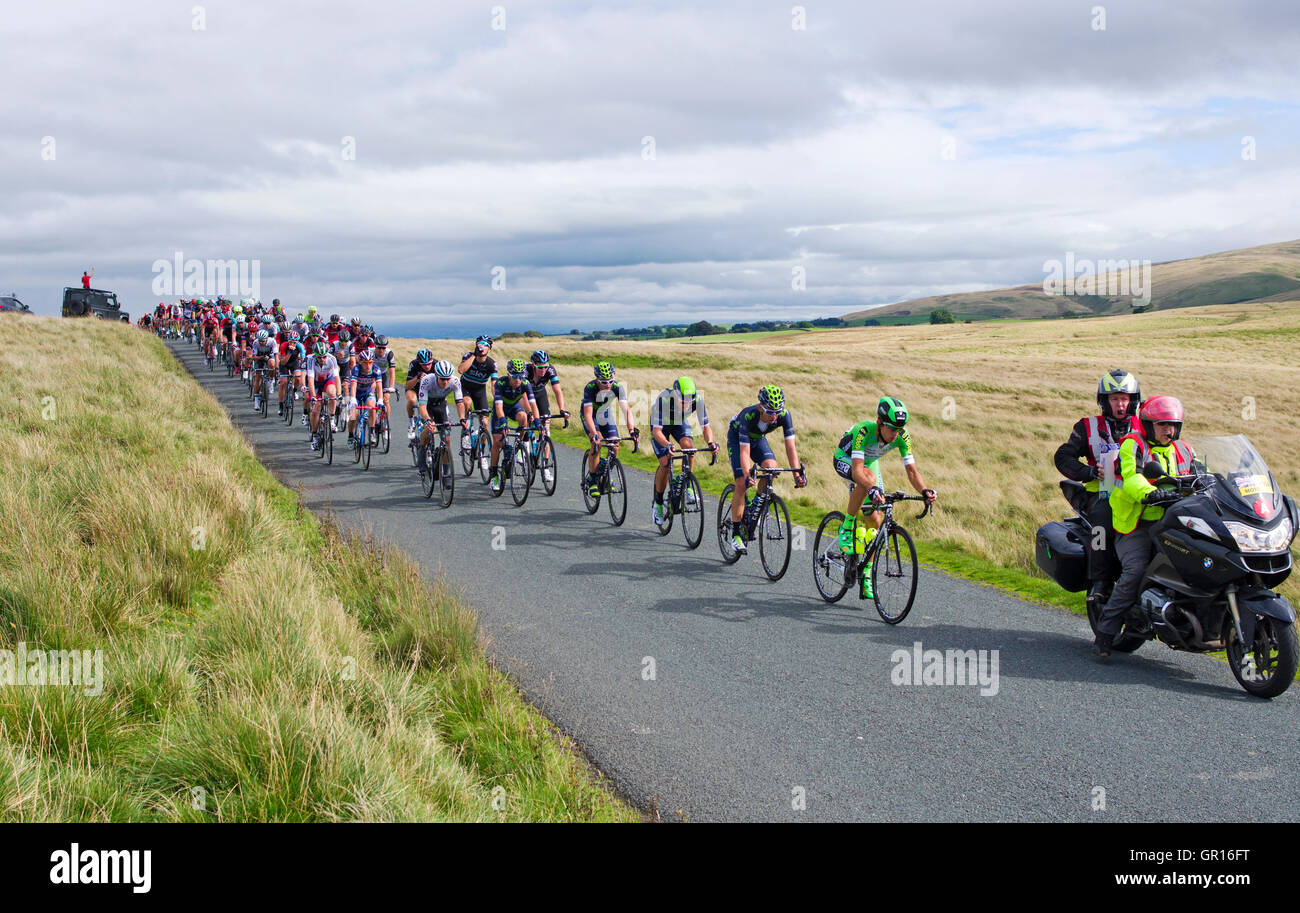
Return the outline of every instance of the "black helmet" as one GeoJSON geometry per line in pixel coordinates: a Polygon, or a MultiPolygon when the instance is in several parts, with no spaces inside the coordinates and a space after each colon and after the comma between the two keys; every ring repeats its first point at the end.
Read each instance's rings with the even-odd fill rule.
{"type": "Polygon", "coordinates": [[[1126,393],[1131,395],[1126,414],[1127,418],[1136,415],[1141,397],[1139,385],[1136,377],[1122,369],[1114,369],[1102,376],[1099,382],[1096,399],[1104,417],[1111,418],[1108,400],[1108,396],[1113,393],[1126,393]]]}

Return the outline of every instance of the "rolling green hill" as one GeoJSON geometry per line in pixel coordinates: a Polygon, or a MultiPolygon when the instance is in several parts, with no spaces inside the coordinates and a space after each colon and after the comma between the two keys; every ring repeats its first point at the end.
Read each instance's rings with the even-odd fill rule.
{"type": "MultiPolygon", "coordinates": [[[[1157,310],[1219,304],[1294,299],[1300,286],[1300,240],[1296,240],[1151,265],[1151,309],[1157,310]]],[[[1100,293],[1118,288],[1116,273],[1108,271],[1097,279],[1096,294],[1045,295],[1042,281],[1010,288],[926,297],[842,315],[851,323],[873,318],[885,325],[928,322],[930,311],[945,307],[960,320],[973,319],[1107,316],[1133,312],[1132,296],[1100,293]]]]}

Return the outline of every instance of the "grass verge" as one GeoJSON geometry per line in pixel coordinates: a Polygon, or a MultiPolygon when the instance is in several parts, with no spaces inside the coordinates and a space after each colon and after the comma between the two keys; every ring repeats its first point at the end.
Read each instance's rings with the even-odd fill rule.
{"type": "Polygon", "coordinates": [[[409,557],[372,540],[347,536],[309,512],[260,465],[217,404],[154,339],[124,325],[98,321],[45,320],[32,338],[30,318],[0,316],[0,378],[9,394],[0,405],[0,445],[8,456],[0,482],[0,649],[99,651],[103,677],[82,687],[23,683],[0,658],[0,820],[303,821],[372,820],[507,821],[625,821],[637,819],[568,741],[485,659],[473,615],[444,587],[427,582],[409,557]],[[66,370],[68,351],[84,353],[76,371],[66,370]]]}

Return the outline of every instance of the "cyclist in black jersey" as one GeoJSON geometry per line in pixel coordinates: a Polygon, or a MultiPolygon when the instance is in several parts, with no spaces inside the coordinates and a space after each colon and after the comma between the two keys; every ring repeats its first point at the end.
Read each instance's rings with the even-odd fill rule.
{"type": "MultiPolygon", "coordinates": [[[[495,361],[489,356],[493,343],[492,338],[484,334],[476,339],[474,349],[464,354],[458,368],[461,375],[462,389],[467,410],[489,410],[489,383],[497,377],[497,367],[495,361]]],[[[469,443],[469,436],[462,436],[462,448],[467,450],[469,443]]],[[[485,419],[480,418],[482,430],[486,433],[488,429],[485,419]]]]}
{"type": "Polygon", "coordinates": [[[434,366],[434,358],[430,349],[422,348],[417,351],[416,356],[408,365],[407,376],[405,384],[406,409],[408,417],[408,439],[414,440],[417,433],[416,411],[418,404],[418,391],[420,383],[424,376],[432,371],[434,366]]]}
{"type": "MultiPolygon", "coordinates": [[[[630,436],[636,437],[639,433],[632,423],[626,388],[615,380],[615,369],[611,363],[604,361],[594,364],[594,379],[588,382],[584,389],[581,407],[582,423],[592,443],[592,448],[588,455],[587,468],[581,483],[592,497],[600,497],[599,486],[593,484],[591,477],[596,471],[600,461],[601,441],[618,438],[617,414],[614,410],[615,402],[621,407],[630,436]]],[[[614,444],[609,451],[616,455],[618,445],[614,444]]]]}
{"type": "MultiPolygon", "coordinates": [[[[557,399],[557,412],[564,412],[564,398],[556,370],[550,363],[548,354],[543,350],[537,350],[532,353],[530,362],[527,367],[527,379],[533,388],[539,415],[551,414],[547,385],[554,389],[557,399]]],[[[550,420],[546,419],[543,423],[549,431],[550,420]]]]}
{"type": "Polygon", "coordinates": [[[514,421],[519,428],[526,428],[531,422],[535,422],[538,414],[533,389],[526,379],[526,363],[521,359],[512,359],[507,366],[508,376],[498,379],[494,385],[494,413],[492,427],[491,468],[490,483],[494,491],[500,490],[499,455],[503,444],[504,434],[509,421],[514,421]]]}

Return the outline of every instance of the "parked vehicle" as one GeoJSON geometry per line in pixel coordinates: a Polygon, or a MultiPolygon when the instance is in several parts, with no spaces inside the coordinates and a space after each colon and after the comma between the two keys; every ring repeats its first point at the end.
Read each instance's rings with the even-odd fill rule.
{"type": "Polygon", "coordinates": [[[8,296],[0,296],[0,313],[14,313],[30,315],[32,313],[29,307],[20,301],[15,295],[8,296]]]}
{"type": "Polygon", "coordinates": [[[70,317],[96,316],[107,319],[129,322],[129,313],[123,311],[115,293],[104,290],[64,287],[61,316],[70,317]]]}

